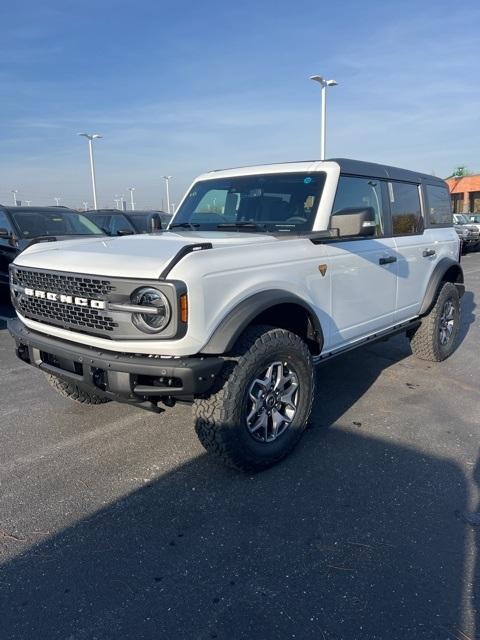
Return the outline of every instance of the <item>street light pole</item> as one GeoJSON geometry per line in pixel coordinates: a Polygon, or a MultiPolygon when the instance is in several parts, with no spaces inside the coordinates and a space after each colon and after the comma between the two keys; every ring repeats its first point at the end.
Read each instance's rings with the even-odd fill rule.
{"type": "Polygon", "coordinates": [[[135,209],[135,205],[134,200],[133,193],[135,190],[135,188],[134,187],[130,187],[128,190],[130,191],[131,209],[133,212],[135,209]]]}
{"type": "Polygon", "coordinates": [[[98,139],[104,137],[98,134],[79,133],[78,135],[84,137],[88,140],[90,163],[92,186],[94,209],[97,209],[97,201],[96,184],[95,169],[93,149],[93,140],[98,139]]]}
{"type": "Polygon", "coordinates": [[[325,80],[322,76],[316,75],[312,75],[310,79],[317,82],[321,85],[321,128],[320,151],[320,160],[325,160],[326,146],[326,93],[327,87],[331,86],[335,86],[339,83],[332,79],[330,80],[325,80]]]}
{"type": "Polygon", "coordinates": [[[170,178],[171,180],[173,176],[163,176],[164,181],[165,179],[166,187],[167,209],[167,213],[171,214],[170,201],[169,184],[170,178]]]}
{"type": "Polygon", "coordinates": [[[83,201],[84,212],[85,211],[89,210],[88,209],[88,203],[87,201],[83,201]]]}
{"type": "Polygon", "coordinates": [[[26,206],[30,206],[31,202],[30,200],[26,200],[25,202],[26,206]]]}
{"type": "Polygon", "coordinates": [[[13,195],[13,200],[14,206],[17,206],[17,196],[18,190],[12,190],[11,192],[13,195]]]}
{"type": "Polygon", "coordinates": [[[59,197],[54,197],[55,203],[56,201],[56,206],[59,206],[59,202],[61,198],[59,197]]]}

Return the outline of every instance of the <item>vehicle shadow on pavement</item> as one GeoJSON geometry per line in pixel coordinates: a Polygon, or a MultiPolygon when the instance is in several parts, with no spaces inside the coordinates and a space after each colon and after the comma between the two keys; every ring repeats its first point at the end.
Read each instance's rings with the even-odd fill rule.
{"type": "MultiPolygon", "coordinates": [[[[467,509],[467,486],[463,472],[455,463],[361,432],[338,419],[375,380],[386,361],[364,352],[331,364],[326,375],[319,374],[323,405],[312,421],[317,425],[337,421],[336,428],[307,430],[302,445],[283,463],[259,475],[243,475],[216,465],[207,455],[199,456],[33,547],[0,567],[0,639],[69,639],[76,640],[134,638],[260,640],[293,638],[323,640],[433,640],[472,637],[473,630],[462,628],[462,585],[464,577],[466,523],[454,515],[467,509]],[[370,366],[348,375],[367,356],[370,366]]],[[[408,355],[408,344],[395,347],[408,355]]]]}
{"type": "Polygon", "coordinates": [[[473,474],[474,481],[477,486],[477,507],[475,512],[471,515],[469,525],[473,528],[475,540],[475,562],[473,575],[472,594],[472,609],[476,616],[476,630],[480,635],[480,449],[479,452],[477,462],[473,474]]]}

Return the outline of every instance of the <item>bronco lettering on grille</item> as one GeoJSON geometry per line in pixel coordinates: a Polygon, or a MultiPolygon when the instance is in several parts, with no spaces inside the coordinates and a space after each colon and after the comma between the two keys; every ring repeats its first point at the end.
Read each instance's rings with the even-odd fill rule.
{"type": "Polygon", "coordinates": [[[68,304],[96,309],[106,309],[106,302],[99,300],[92,300],[87,298],[68,295],[34,289],[25,287],[23,293],[27,296],[68,304]]]}

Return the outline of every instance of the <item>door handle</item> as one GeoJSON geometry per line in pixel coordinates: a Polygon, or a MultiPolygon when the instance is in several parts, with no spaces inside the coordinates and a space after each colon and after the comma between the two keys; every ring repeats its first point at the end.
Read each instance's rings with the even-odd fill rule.
{"type": "Polygon", "coordinates": [[[427,249],[423,251],[422,256],[425,257],[429,257],[434,256],[436,255],[436,251],[433,249],[427,249]]]}
{"type": "Polygon", "coordinates": [[[389,256],[387,257],[383,257],[379,259],[379,264],[382,265],[396,262],[397,260],[398,259],[394,256],[389,256]]]}

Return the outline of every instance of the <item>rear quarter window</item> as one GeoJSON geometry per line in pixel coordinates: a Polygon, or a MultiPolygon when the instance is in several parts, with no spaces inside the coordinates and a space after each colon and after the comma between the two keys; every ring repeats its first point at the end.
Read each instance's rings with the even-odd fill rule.
{"type": "Polygon", "coordinates": [[[429,224],[433,226],[438,225],[452,225],[452,210],[450,194],[447,188],[442,186],[426,185],[425,189],[427,201],[427,219],[429,224]]]}

